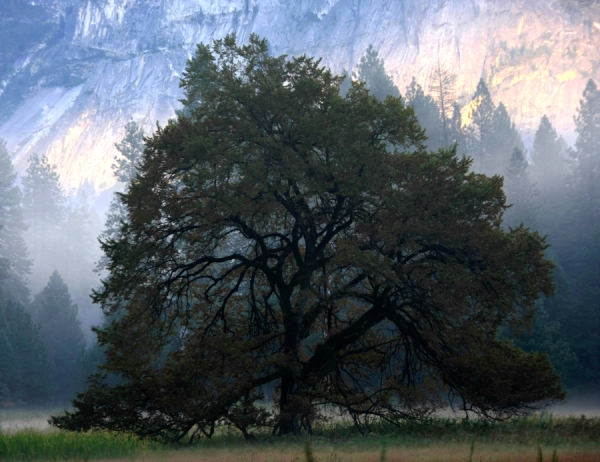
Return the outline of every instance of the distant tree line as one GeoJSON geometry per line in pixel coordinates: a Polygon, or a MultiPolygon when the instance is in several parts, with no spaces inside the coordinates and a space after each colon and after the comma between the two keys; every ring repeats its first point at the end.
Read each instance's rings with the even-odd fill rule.
{"type": "MultiPolygon", "coordinates": [[[[494,103],[485,80],[480,80],[474,94],[461,106],[455,87],[456,76],[437,63],[426,83],[428,94],[414,78],[403,95],[406,104],[412,106],[428,138],[426,142],[431,150],[457,143],[458,153],[472,158],[474,171],[504,177],[504,188],[510,207],[504,215],[504,227],[515,227],[521,224],[546,236],[551,245],[546,254],[556,265],[553,271],[557,293],[552,297],[542,297],[532,324],[532,330],[513,339],[516,344],[527,351],[541,351],[547,353],[567,385],[576,388],[594,387],[600,379],[600,92],[592,79],[588,82],[575,115],[576,144],[571,149],[552,125],[548,117],[543,114],[533,141],[533,149],[528,153],[504,103],[494,103]]],[[[355,78],[363,82],[378,99],[401,94],[385,71],[384,62],[371,46],[357,66],[355,78]]]]}
{"type": "MultiPolygon", "coordinates": [[[[92,213],[83,195],[68,200],[55,166],[45,157],[41,158],[34,154],[29,159],[29,166],[22,178],[20,187],[4,142],[0,142],[0,405],[37,405],[53,403],[65,403],[74,396],[75,391],[84,389],[87,378],[101,361],[101,353],[95,343],[86,346],[81,324],[78,305],[88,308],[91,304],[90,293],[102,268],[102,261],[93,251],[97,247],[92,213]],[[31,289],[38,292],[31,298],[31,289]]],[[[112,208],[105,233],[110,233],[111,220],[119,220],[112,208]]],[[[117,162],[119,173],[127,168],[118,157],[117,162]]],[[[137,132],[137,144],[141,143],[141,132],[137,132]]],[[[127,137],[117,148],[125,146],[127,137]]]]}

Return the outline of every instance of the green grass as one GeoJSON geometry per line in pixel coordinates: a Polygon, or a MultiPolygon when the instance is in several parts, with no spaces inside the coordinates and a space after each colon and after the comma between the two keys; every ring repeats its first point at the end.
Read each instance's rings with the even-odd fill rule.
{"type": "Polygon", "coordinates": [[[317,426],[308,444],[306,436],[274,437],[266,432],[255,432],[257,440],[252,443],[246,442],[238,431],[232,428],[222,427],[216,436],[191,445],[166,446],[138,439],[132,436],[101,432],[77,434],[55,430],[46,431],[24,430],[0,435],[0,461],[68,460],[77,461],[106,459],[137,460],[171,460],[183,462],[201,459],[222,460],[245,460],[250,453],[258,455],[255,462],[281,460],[282,454],[301,460],[324,460],[325,454],[337,452],[343,460],[413,460],[447,460],[438,458],[449,454],[464,453],[460,460],[479,460],[479,454],[490,454],[490,460],[521,460],[521,455],[535,461],[542,449],[545,455],[544,460],[550,460],[557,447],[562,460],[580,460],[561,457],[571,452],[585,454],[592,458],[600,455],[600,418],[570,417],[555,417],[548,414],[502,422],[438,418],[420,422],[406,422],[400,428],[384,423],[371,424],[366,437],[361,436],[351,424],[338,422],[323,423],[317,426]]]}
{"type": "Polygon", "coordinates": [[[132,458],[159,447],[131,436],[105,433],[85,433],[79,434],[63,432],[42,432],[31,430],[27,430],[12,434],[0,434],[0,460],[5,461],[64,460],[79,460],[125,458],[132,458]]]}

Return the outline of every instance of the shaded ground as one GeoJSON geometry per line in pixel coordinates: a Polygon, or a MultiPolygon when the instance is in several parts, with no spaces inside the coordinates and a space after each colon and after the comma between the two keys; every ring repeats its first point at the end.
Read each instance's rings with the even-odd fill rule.
{"type": "MultiPolygon", "coordinates": [[[[389,462],[426,462],[433,461],[456,462],[465,462],[469,460],[470,452],[470,445],[447,445],[425,448],[388,448],[382,457],[381,450],[356,450],[352,448],[315,448],[313,456],[316,461],[323,462],[378,462],[382,460],[389,462]]],[[[303,462],[307,459],[302,447],[293,449],[263,451],[259,449],[203,451],[197,450],[182,451],[174,452],[153,453],[134,459],[138,461],[153,462],[157,461],[188,462],[208,461],[213,462],[303,462]]],[[[473,452],[472,461],[509,462],[532,462],[537,460],[537,448],[514,448],[503,446],[486,446],[473,452]]],[[[600,451],[588,449],[558,449],[557,454],[561,462],[591,462],[600,460],[600,451]]],[[[551,461],[552,449],[546,449],[543,453],[543,460],[551,461]]],[[[117,459],[117,461],[128,462],[132,459],[117,459]]]]}

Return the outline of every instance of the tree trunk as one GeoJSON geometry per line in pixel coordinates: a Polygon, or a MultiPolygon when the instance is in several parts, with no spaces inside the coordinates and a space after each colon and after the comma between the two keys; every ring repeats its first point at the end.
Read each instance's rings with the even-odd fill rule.
{"type": "Polygon", "coordinates": [[[291,434],[299,434],[300,430],[300,418],[297,407],[297,403],[294,402],[294,398],[297,396],[298,386],[296,375],[292,372],[288,372],[283,377],[281,381],[281,390],[279,406],[280,410],[280,421],[279,421],[277,434],[281,436],[291,434]]]}

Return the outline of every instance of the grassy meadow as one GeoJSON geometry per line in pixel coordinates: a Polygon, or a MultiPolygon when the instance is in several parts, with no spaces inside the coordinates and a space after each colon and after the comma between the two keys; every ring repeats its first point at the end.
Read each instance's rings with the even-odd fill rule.
{"type": "Polygon", "coordinates": [[[154,442],[142,441],[132,436],[103,433],[74,434],[40,426],[24,430],[23,423],[29,421],[36,422],[41,419],[42,411],[13,411],[9,413],[0,411],[0,461],[86,461],[93,460],[194,462],[199,461],[231,462],[235,461],[258,462],[303,462],[424,461],[477,461],[536,462],[540,461],[583,462],[600,461],[600,418],[572,417],[558,417],[546,414],[504,422],[491,423],[482,421],[438,418],[419,423],[407,423],[400,429],[387,425],[372,425],[366,437],[360,436],[352,426],[341,423],[322,425],[316,429],[309,441],[304,437],[277,438],[258,433],[256,441],[246,442],[234,429],[222,428],[220,434],[192,445],[165,446],[154,442]]]}

